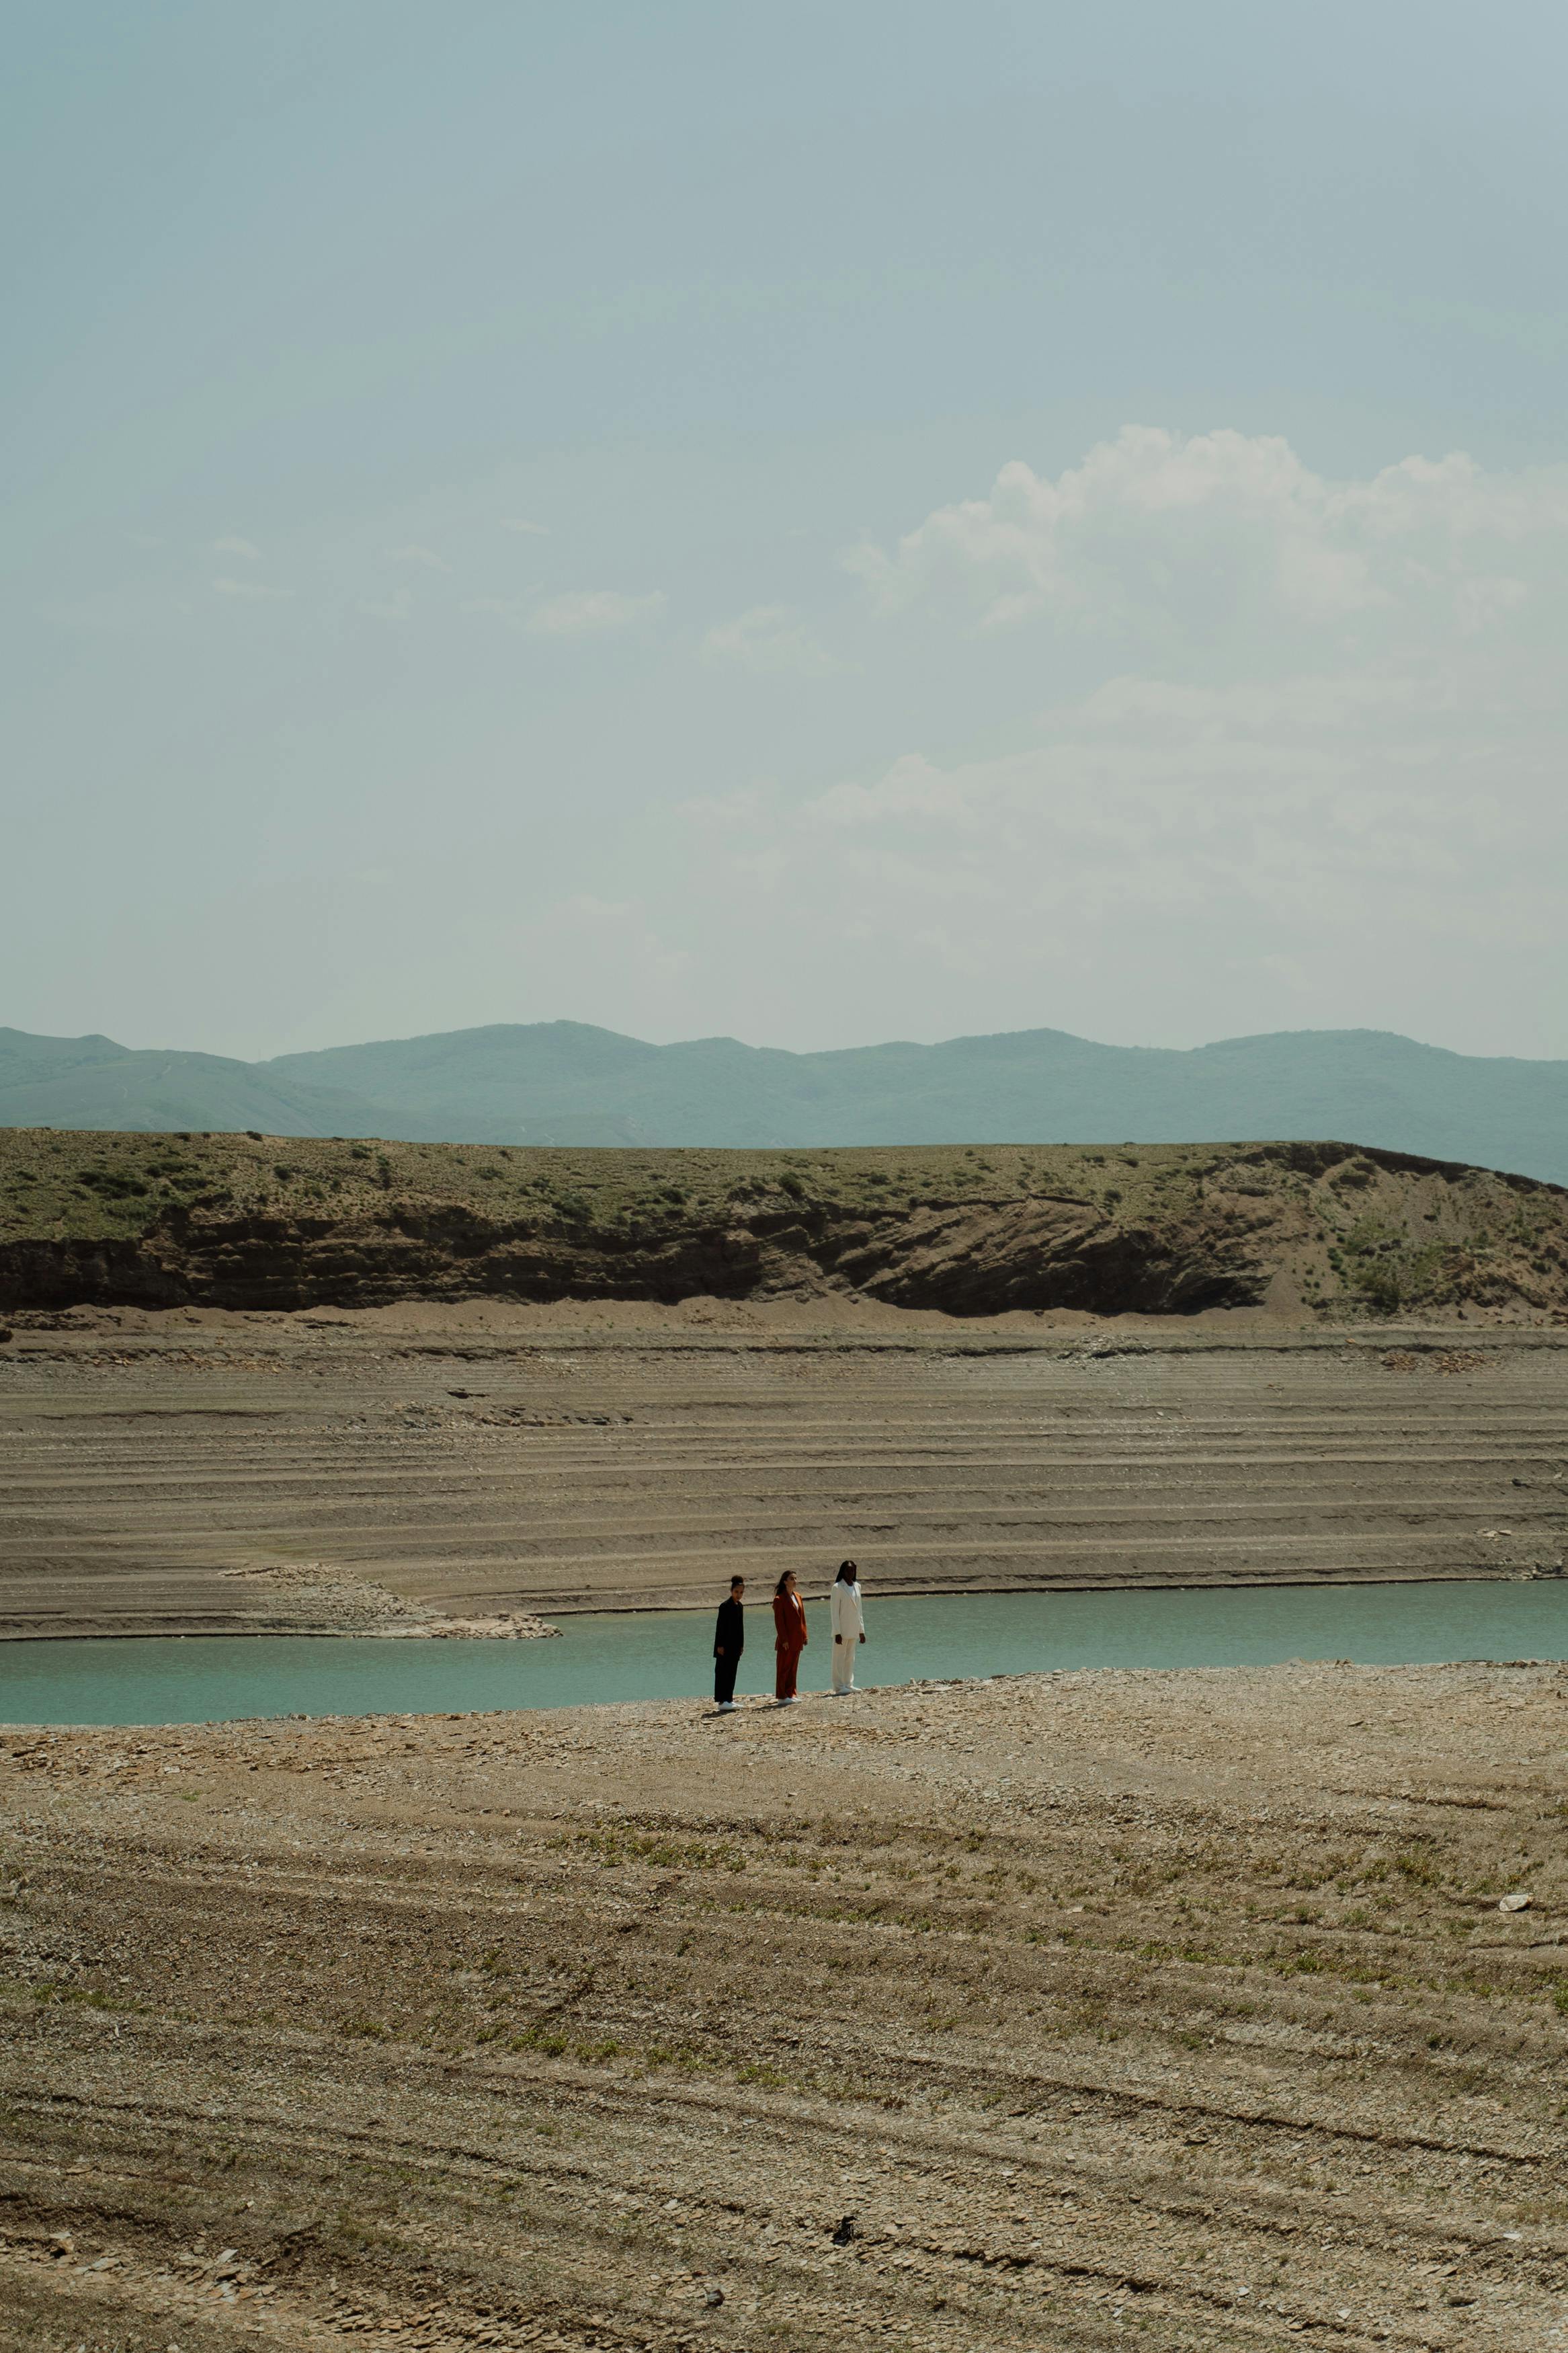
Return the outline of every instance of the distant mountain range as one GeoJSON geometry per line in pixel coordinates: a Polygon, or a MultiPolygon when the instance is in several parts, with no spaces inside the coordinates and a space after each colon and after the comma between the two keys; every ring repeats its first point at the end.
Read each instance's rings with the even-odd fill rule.
{"type": "Polygon", "coordinates": [[[257,1064],[195,1052],[126,1050],[101,1035],[65,1040],[0,1029],[0,1125],[134,1131],[235,1132],[479,1143],[740,1146],[1016,1143],[1192,1142],[1329,1138],[1489,1166],[1568,1185],[1568,1062],[1464,1056],[1378,1031],[1302,1031],[1236,1039],[1188,1050],[1105,1046],[1050,1029],[800,1054],[718,1038],[661,1047],[584,1024],[502,1025],[286,1056],[257,1064]]]}

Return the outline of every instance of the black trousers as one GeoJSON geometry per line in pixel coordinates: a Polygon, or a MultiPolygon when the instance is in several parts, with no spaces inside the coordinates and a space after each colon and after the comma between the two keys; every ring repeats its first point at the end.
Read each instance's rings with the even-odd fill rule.
{"type": "Polygon", "coordinates": [[[739,1663],[739,1655],[728,1653],[715,1658],[714,1695],[716,1704],[732,1701],[739,1663]]]}

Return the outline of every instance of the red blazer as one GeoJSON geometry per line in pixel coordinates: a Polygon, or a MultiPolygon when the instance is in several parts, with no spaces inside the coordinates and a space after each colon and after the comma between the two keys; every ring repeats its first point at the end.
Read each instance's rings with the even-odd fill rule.
{"type": "Polygon", "coordinates": [[[805,1603],[798,1594],[774,1595],[773,1605],[775,1625],[775,1651],[795,1651],[806,1647],[808,1641],[805,1603]]]}

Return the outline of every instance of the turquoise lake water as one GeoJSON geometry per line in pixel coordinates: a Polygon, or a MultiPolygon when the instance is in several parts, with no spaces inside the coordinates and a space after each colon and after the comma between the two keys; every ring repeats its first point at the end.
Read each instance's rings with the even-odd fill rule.
{"type": "MultiPolygon", "coordinates": [[[[710,1692],[711,1618],[686,1612],[598,1613],[563,1619],[560,1639],[533,1642],[311,1637],[166,1638],[0,1642],[0,1723],[144,1725],[257,1717],[513,1709],[641,1699],[699,1698],[710,1692]]],[[[858,1656],[862,1684],[1063,1668],[1221,1666],[1338,1657],[1384,1663],[1481,1659],[1568,1659],[1568,1582],[1479,1583],[1085,1592],[867,1599],[868,1641],[858,1656]]],[[[738,1694],[772,1694],[771,1615],[765,1604],[748,1612],[750,1634],[738,1694]]],[[[810,1645],[802,1660],[802,1695],[826,1684],[829,1649],[825,1602],[809,1604],[810,1645]]]]}

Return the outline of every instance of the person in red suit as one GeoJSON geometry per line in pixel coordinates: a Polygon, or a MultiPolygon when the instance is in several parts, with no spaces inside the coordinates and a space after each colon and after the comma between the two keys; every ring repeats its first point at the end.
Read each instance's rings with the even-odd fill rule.
{"type": "Polygon", "coordinates": [[[808,1641],[805,1604],[797,1591],[794,1571],[785,1571],[777,1582],[773,1605],[775,1625],[775,1647],[776,1658],[775,1699],[779,1705],[796,1704],[796,1677],[800,1653],[808,1641]]]}

